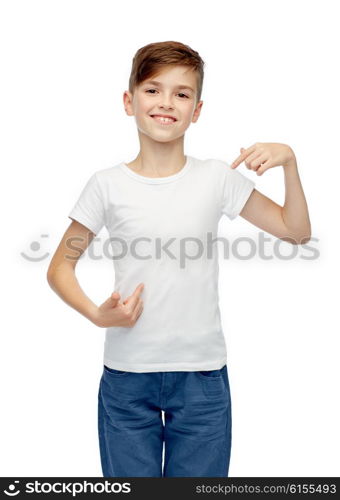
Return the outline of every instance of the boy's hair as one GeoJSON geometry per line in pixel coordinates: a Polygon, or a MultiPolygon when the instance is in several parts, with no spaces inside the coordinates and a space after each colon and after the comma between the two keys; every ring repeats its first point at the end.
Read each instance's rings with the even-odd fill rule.
{"type": "Polygon", "coordinates": [[[197,72],[197,88],[196,105],[201,98],[204,74],[204,62],[198,53],[187,45],[174,41],[162,41],[164,42],[151,43],[137,50],[133,58],[131,73],[129,79],[129,91],[133,94],[135,87],[139,85],[144,81],[159,74],[164,67],[182,65],[190,67],[197,72]]]}

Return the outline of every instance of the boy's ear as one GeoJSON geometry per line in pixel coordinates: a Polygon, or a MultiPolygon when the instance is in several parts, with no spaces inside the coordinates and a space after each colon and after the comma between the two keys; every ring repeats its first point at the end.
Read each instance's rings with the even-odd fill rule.
{"type": "Polygon", "coordinates": [[[133,115],[132,108],[132,95],[129,91],[125,90],[123,94],[123,101],[125,110],[128,115],[131,116],[133,115]]]}
{"type": "Polygon", "coordinates": [[[197,104],[192,118],[192,122],[195,123],[198,119],[200,115],[201,110],[203,105],[203,100],[200,100],[197,104]]]}

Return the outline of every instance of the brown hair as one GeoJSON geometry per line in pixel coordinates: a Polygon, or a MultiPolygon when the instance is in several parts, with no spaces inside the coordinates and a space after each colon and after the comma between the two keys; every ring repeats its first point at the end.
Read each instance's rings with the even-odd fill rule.
{"type": "Polygon", "coordinates": [[[131,73],[129,79],[129,91],[133,94],[135,87],[139,85],[144,81],[159,74],[162,68],[173,65],[182,65],[190,67],[197,72],[197,88],[196,105],[201,98],[204,74],[204,62],[198,53],[187,45],[174,41],[162,41],[164,42],[151,43],[137,50],[133,58],[131,73]]]}

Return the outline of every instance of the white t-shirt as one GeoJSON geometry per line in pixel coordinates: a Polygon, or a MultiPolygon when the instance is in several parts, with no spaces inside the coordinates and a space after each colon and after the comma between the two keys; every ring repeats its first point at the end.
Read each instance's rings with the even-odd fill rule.
{"type": "Polygon", "coordinates": [[[69,216],[85,226],[97,235],[104,225],[107,229],[111,240],[109,246],[111,259],[114,255],[115,285],[110,292],[119,291],[122,301],[132,294],[139,283],[144,283],[144,289],[141,294],[143,301],[143,310],[133,327],[107,327],[104,350],[104,365],[119,370],[137,372],[178,371],[198,371],[220,369],[226,362],[226,346],[221,324],[218,291],[218,242],[211,243],[217,236],[218,223],[223,213],[233,220],[239,214],[253,190],[255,183],[225,162],[217,159],[201,160],[187,155],[185,166],[177,173],[168,177],[149,178],[136,173],[123,162],[111,167],[96,171],[89,179],[69,216]]]}

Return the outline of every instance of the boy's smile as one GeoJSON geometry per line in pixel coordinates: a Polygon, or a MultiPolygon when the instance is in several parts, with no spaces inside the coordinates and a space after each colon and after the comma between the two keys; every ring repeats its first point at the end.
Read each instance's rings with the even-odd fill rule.
{"type": "Polygon", "coordinates": [[[178,120],[168,115],[150,115],[156,122],[162,125],[169,125],[173,124],[178,120]]]}

